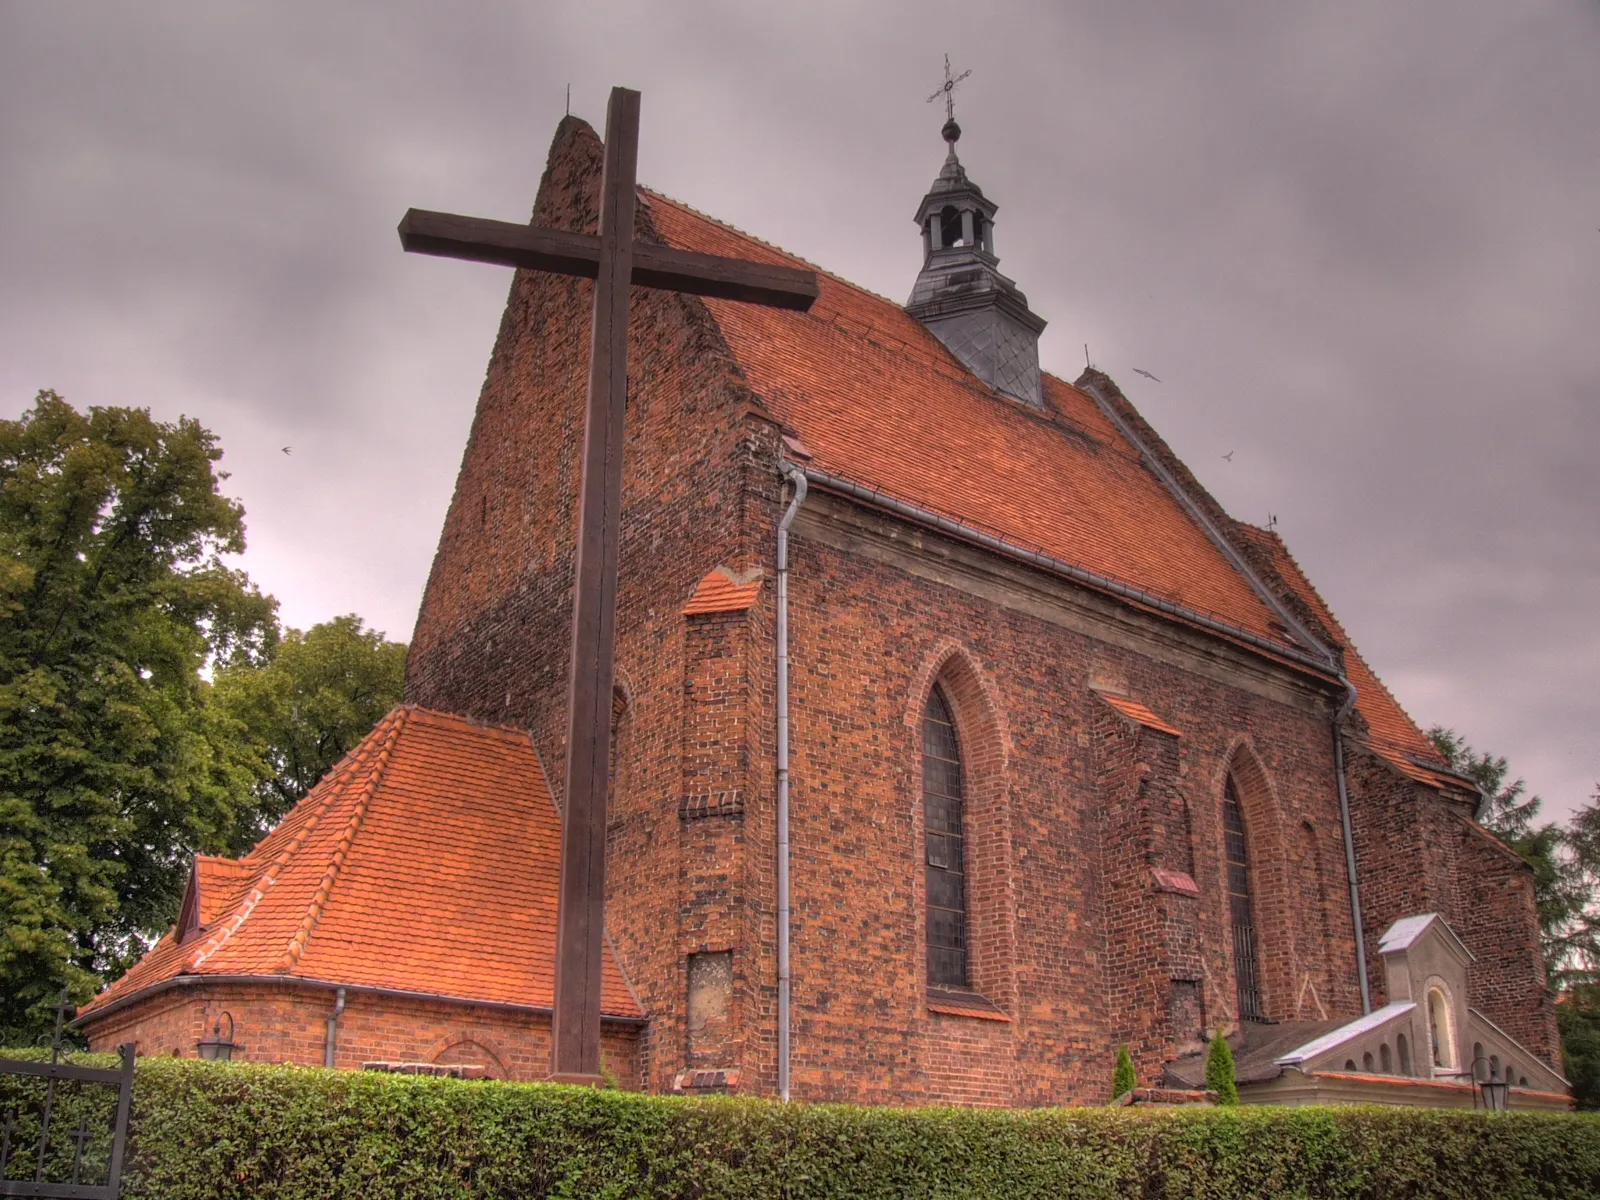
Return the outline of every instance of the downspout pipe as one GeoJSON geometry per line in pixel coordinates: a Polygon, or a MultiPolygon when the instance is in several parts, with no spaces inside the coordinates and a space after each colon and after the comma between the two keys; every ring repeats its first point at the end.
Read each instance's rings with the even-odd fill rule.
{"type": "Polygon", "coordinates": [[[1359,986],[1364,1016],[1372,1011],[1372,1004],[1363,926],[1363,916],[1360,898],[1343,748],[1342,724],[1353,709],[1357,698],[1357,689],[1341,671],[1341,682],[1346,690],[1346,698],[1334,718],[1332,725],[1337,787],[1354,929],[1359,986]]]}
{"type": "Polygon", "coordinates": [[[791,898],[790,894],[789,767],[788,622],[788,532],[807,495],[807,478],[803,469],[786,459],[781,465],[782,475],[792,482],[795,491],[777,530],[776,569],[776,790],[778,915],[777,919],[778,997],[778,1089],[782,1102],[790,1099],[791,962],[790,951],[791,898]]]}
{"type": "Polygon", "coordinates": [[[338,1024],[339,1018],[345,1009],[346,997],[346,988],[340,987],[336,989],[334,1009],[327,1021],[325,1044],[325,1066],[332,1069],[335,1065],[338,1024]]]}

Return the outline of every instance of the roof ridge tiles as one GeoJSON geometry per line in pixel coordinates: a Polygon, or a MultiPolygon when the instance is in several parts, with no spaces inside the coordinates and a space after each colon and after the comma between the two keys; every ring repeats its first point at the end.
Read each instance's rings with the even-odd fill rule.
{"type": "MultiPolygon", "coordinates": [[[[233,916],[221,925],[189,959],[185,966],[186,972],[192,973],[223,948],[248,918],[276,881],[278,875],[305,843],[342,789],[347,777],[356,773],[371,752],[372,739],[368,736],[326,777],[314,787],[300,803],[319,791],[326,791],[321,800],[256,877],[255,886],[245,894],[233,916]]],[[[396,714],[392,711],[378,724],[394,720],[396,714]]]]}
{"type": "Polygon", "coordinates": [[[393,711],[391,726],[377,751],[373,765],[358,796],[350,817],[298,928],[290,941],[281,970],[288,971],[294,967],[301,955],[359,832],[373,797],[381,784],[394,748],[413,710],[408,706],[401,706],[393,711]]]}
{"type": "Polygon", "coordinates": [[[403,709],[416,718],[447,724],[452,724],[503,735],[514,741],[528,742],[531,736],[526,728],[498,722],[487,721],[468,715],[430,708],[413,703],[407,703],[397,706],[397,711],[403,709]]]}

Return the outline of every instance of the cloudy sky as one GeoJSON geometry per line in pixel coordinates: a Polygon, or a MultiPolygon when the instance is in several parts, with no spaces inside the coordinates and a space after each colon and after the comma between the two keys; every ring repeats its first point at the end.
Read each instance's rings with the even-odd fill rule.
{"type": "Polygon", "coordinates": [[[502,269],[402,255],[393,228],[408,205],[525,221],[569,82],[572,110],[600,126],[611,84],[643,90],[642,180],[880,293],[903,300],[920,263],[913,209],[942,161],[936,89],[945,52],[972,75],[957,94],[964,164],[1000,207],[995,248],[1043,317],[1045,367],[1075,378],[1085,344],[1233,514],[1277,526],[1377,669],[1420,723],[1453,725],[1478,745],[1505,754],[1558,814],[1590,795],[1600,770],[1600,218],[1600,0],[1218,0],[1202,4],[1107,0],[972,4],[754,3],[89,3],[0,0],[0,416],[15,416],[46,386],[80,406],[121,404],[194,415],[219,433],[250,527],[246,567],[298,626],[353,610],[397,638],[408,638],[509,281],[502,269]]]}

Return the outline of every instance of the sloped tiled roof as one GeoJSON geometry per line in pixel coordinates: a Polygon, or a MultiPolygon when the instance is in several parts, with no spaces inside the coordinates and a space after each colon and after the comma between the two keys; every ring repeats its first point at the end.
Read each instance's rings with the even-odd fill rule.
{"type": "Polygon", "coordinates": [[[1136,701],[1123,697],[1110,695],[1102,692],[1097,693],[1104,702],[1126,717],[1143,726],[1175,736],[1182,736],[1179,730],[1164,721],[1147,707],[1136,701]]]}
{"type": "MultiPolygon", "coordinates": [[[[902,307],[826,273],[819,273],[819,300],[804,314],[715,299],[706,301],[746,379],[778,420],[798,433],[812,454],[811,466],[1184,606],[1276,643],[1292,647],[1264,601],[1162,484],[1088,394],[1054,376],[1044,376],[1045,412],[1034,410],[990,390],[902,307]]],[[[657,193],[645,192],[657,230],[674,247],[787,265],[810,265],[657,193]]]]}
{"type": "Polygon", "coordinates": [[[742,584],[738,583],[719,567],[707,573],[681,611],[684,616],[746,610],[754,603],[761,589],[760,578],[742,584]]]}
{"type": "MultiPolygon", "coordinates": [[[[194,874],[199,924],[180,944],[174,930],[82,1011],[86,1017],[116,1000],[180,975],[281,976],[538,1007],[552,1004],[561,821],[528,734],[406,705],[390,714],[249,853],[237,861],[201,856],[194,874]]],[[[602,1010],[608,1015],[638,1018],[641,1012],[607,945],[603,965],[602,1010]]]]}

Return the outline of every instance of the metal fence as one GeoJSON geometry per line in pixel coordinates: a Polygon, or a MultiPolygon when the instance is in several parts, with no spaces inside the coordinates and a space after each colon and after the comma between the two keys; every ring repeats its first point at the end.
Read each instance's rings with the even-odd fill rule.
{"type": "Polygon", "coordinates": [[[133,1082],[134,1048],[130,1043],[119,1047],[120,1066],[112,1069],[61,1062],[63,1020],[69,1009],[64,996],[56,1008],[57,1018],[49,1062],[0,1057],[0,1196],[42,1197],[63,1200],[118,1200],[125,1151],[133,1082]],[[115,1088],[115,1113],[109,1113],[113,1092],[115,1088]]]}

